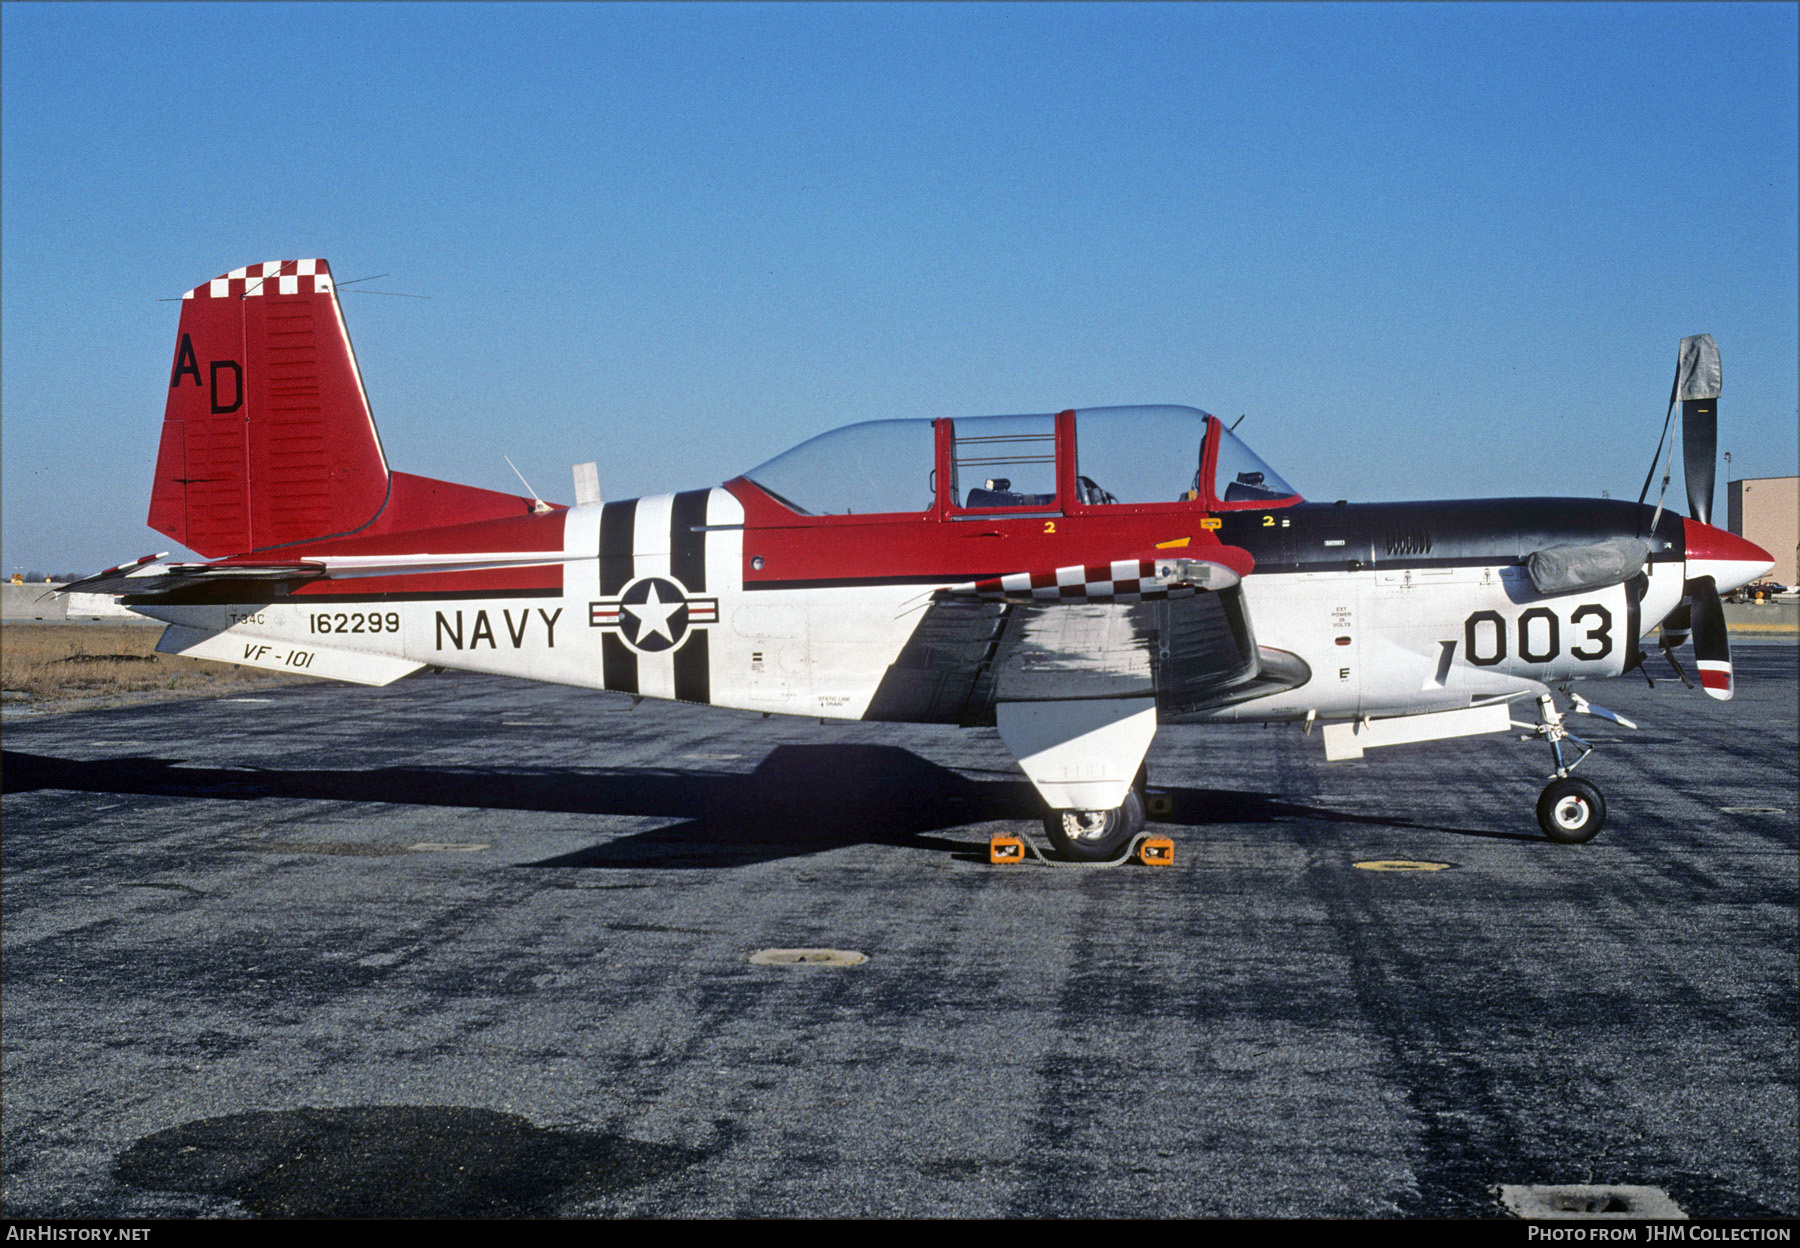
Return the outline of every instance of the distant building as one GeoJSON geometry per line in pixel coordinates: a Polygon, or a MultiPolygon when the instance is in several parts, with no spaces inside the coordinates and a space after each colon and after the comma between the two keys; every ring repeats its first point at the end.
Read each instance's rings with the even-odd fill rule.
{"type": "Polygon", "coordinates": [[[1800,583],[1800,573],[1797,569],[1797,548],[1800,544],[1800,476],[1734,480],[1728,483],[1728,529],[1769,551],[1775,562],[1769,578],[1788,586],[1800,583]]]}

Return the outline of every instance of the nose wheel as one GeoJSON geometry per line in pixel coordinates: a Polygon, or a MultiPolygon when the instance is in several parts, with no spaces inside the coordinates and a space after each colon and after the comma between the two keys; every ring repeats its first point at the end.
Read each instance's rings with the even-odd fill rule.
{"type": "Polygon", "coordinates": [[[1583,779],[1566,777],[1552,781],[1542,792],[1537,804],[1537,816],[1541,829],[1550,840],[1562,844],[1582,844],[1594,838],[1603,827],[1606,815],[1605,801],[1596,786],[1583,779]]]}

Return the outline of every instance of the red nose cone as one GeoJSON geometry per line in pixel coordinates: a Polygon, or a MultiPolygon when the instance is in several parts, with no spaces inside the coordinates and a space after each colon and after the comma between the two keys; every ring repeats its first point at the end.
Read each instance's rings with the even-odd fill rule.
{"type": "Polygon", "coordinates": [[[1757,545],[1731,532],[1684,518],[1686,558],[1693,560],[1773,564],[1772,556],[1757,545]]]}
{"type": "Polygon", "coordinates": [[[1752,582],[1765,574],[1775,566],[1772,556],[1760,547],[1740,536],[1684,517],[1684,536],[1688,577],[1712,576],[1721,593],[1752,582]]]}

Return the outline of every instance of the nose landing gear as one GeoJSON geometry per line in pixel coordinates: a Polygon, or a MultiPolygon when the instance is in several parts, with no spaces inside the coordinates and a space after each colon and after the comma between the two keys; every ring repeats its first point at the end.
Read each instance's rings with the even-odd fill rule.
{"type": "MultiPolygon", "coordinates": [[[[1599,788],[1588,781],[1573,777],[1571,773],[1594,749],[1592,744],[1569,732],[1550,692],[1539,695],[1540,724],[1519,726],[1532,728],[1532,736],[1549,742],[1555,764],[1552,781],[1541,793],[1536,807],[1539,826],[1549,840],[1562,844],[1583,844],[1593,839],[1604,826],[1607,806],[1599,788]],[[1563,741],[1573,741],[1582,751],[1571,761],[1565,761],[1563,741]]],[[[1592,705],[1579,695],[1570,694],[1573,712],[1594,715],[1634,729],[1637,725],[1611,711],[1592,705]]]]}

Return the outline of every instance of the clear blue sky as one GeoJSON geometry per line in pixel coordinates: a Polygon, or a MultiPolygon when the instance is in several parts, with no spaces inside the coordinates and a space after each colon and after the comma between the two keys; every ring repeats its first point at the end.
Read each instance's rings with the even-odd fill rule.
{"type": "Polygon", "coordinates": [[[1411,5],[103,5],[7,3],[0,11],[3,566],[88,571],[170,545],[143,525],[179,309],[165,300],[227,269],[263,260],[324,256],[342,278],[391,273],[343,302],[389,460],[404,470],[510,490],[509,454],[547,497],[568,500],[570,464],[596,459],[607,498],[716,483],[816,432],[864,419],[1052,410],[1094,404],[1186,403],[1245,421],[1239,433],[1309,497],[1366,499],[1545,494],[1636,496],[1663,416],[1680,336],[1711,331],[1724,355],[1720,444],[1738,477],[1794,474],[1797,435],[1797,8],[1792,4],[1411,5]]]}

